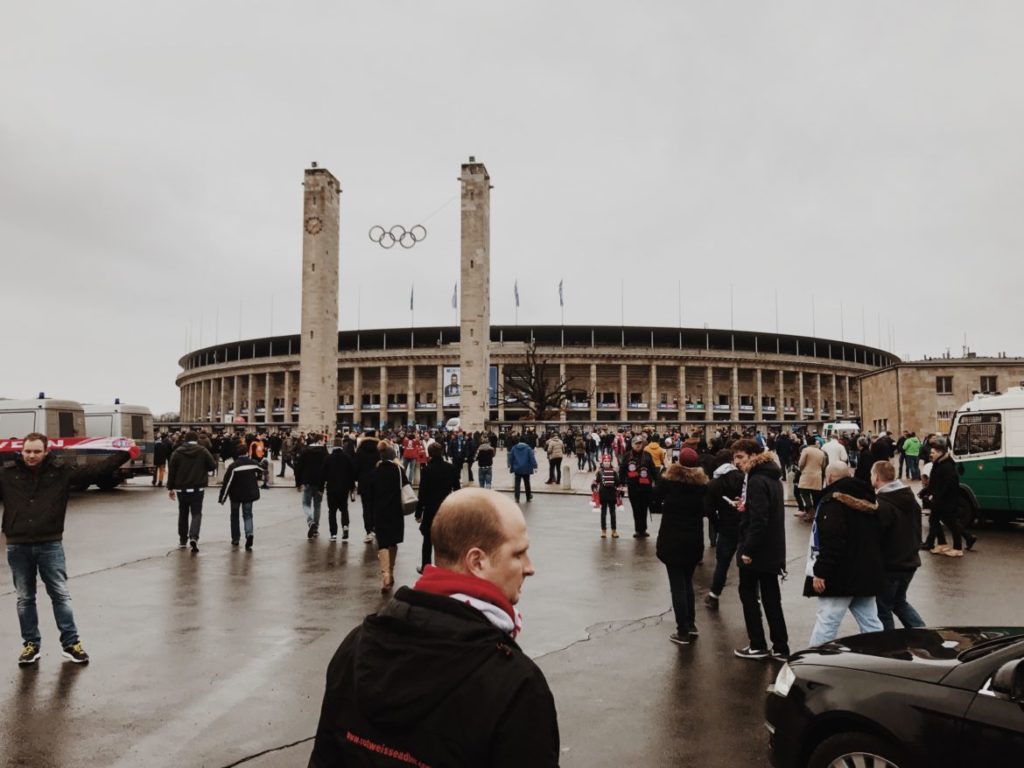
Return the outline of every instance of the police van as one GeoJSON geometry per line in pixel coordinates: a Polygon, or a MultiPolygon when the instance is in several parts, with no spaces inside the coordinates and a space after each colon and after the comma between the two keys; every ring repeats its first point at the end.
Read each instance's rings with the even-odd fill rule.
{"type": "Polygon", "coordinates": [[[116,400],[113,405],[84,404],[85,432],[88,437],[105,438],[130,437],[140,449],[140,455],[121,466],[117,472],[122,479],[142,475],[153,476],[154,470],[155,436],[152,411],[144,406],[123,404],[116,400]]]}
{"type": "Polygon", "coordinates": [[[1000,395],[977,395],[955,413],[950,434],[951,454],[961,478],[961,484],[971,498],[972,503],[981,516],[1000,521],[1024,520],[1024,387],[1015,387],[1000,395]]]}
{"type": "MultiPolygon", "coordinates": [[[[132,440],[121,435],[91,437],[87,436],[85,409],[76,401],[47,398],[41,393],[39,398],[31,400],[0,399],[0,466],[13,462],[22,450],[24,437],[29,433],[36,432],[47,436],[49,451],[61,457],[64,462],[78,466],[98,463],[115,451],[126,450],[137,455],[138,449],[132,440]]],[[[119,484],[124,477],[118,470],[95,483],[102,489],[110,489],[119,484]]]]}

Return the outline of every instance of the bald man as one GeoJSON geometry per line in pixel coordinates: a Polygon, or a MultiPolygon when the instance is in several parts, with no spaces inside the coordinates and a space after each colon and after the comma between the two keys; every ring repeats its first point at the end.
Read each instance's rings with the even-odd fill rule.
{"type": "Polygon", "coordinates": [[[326,690],[309,768],[343,765],[392,766],[399,764],[438,766],[558,766],[559,738],[554,700],[542,673],[514,642],[522,625],[517,605],[525,579],[533,574],[526,523],[518,506],[508,498],[488,489],[471,488],[454,492],[441,504],[430,530],[438,566],[428,565],[413,588],[402,587],[380,613],[369,617],[344,640],[328,667],[326,690]]]}

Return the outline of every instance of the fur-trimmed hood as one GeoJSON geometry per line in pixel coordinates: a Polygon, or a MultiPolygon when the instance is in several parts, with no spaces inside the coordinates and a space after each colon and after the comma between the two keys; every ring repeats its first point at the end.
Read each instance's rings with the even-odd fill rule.
{"type": "Polygon", "coordinates": [[[765,451],[759,454],[756,454],[750,457],[747,474],[750,475],[757,473],[771,474],[777,477],[781,477],[781,463],[776,454],[772,451],[765,451]]]}
{"type": "Polygon", "coordinates": [[[870,484],[852,477],[847,477],[839,480],[825,489],[822,502],[833,500],[850,509],[867,514],[876,514],[878,509],[877,499],[873,489],[870,484]]]}
{"type": "Polygon", "coordinates": [[[679,482],[684,484],[704,486],[708,484],[709,480],[703,469],[699,467],[686,467],[680,464],[676,463],[670,465],[663,476],[662,480],[679,482]]]}

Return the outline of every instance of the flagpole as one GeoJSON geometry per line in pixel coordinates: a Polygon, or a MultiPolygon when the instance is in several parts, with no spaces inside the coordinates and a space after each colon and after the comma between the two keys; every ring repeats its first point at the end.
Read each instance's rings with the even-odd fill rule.
{"type": "Polygon", "coordinates": [[[681,330],[681,280],[677,280],[677,316],[678,326],[681,330]]]}

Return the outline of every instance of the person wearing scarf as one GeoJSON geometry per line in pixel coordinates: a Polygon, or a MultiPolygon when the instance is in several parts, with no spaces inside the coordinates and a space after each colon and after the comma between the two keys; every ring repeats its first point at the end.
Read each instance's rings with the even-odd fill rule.
{"type": "Polygon", "coordinates": [[[441,505],[430,530],[437,566],[428,565],[414,587],[401,587],[379,613],[368,617],[345,638],[329,665],[321,715],[309,764],[310,768],[352,764],[390,766],[400,763],[421,766],[557,766],[560,748],[554,699],[541,671],[516,643],[524,623],[516,607],[526,578],[533,574],[525,518],[513,500],[487,489],[471,488],[452,492],[441,505]]]}

